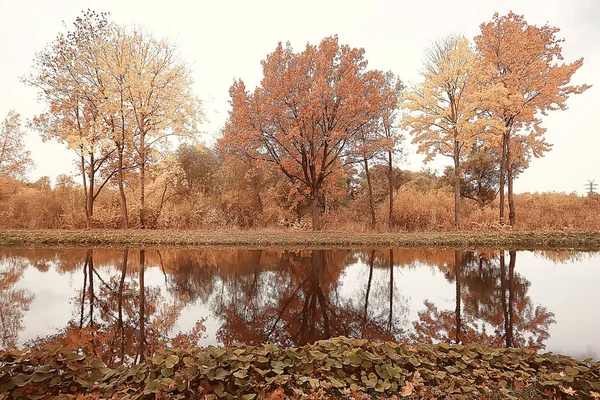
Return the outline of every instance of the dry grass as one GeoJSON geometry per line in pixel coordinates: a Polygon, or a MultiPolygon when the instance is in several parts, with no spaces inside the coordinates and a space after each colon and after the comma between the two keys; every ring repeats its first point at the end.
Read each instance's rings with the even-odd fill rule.
{"type": "Polygon", "coordinates": [[[0,232],[0,245],[52,245],[81,246],[236,246],[259,247],[277,246],[286,247],[322,247],[383,246],[457,248],[488,247],[518,249],[600,249],[600,232],[562,232],[540,233],[518,232],[482,233],[455,232],[435,233],[357,233],[333,231],[314,232],[274,230],[247,231],[237,230],[219,231],[127,230],[4,230],[0,232]]]}

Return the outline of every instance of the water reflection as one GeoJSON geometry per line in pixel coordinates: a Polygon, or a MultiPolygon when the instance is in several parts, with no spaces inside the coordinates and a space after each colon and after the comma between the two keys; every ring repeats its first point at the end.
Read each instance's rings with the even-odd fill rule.
{"type": "Polygon", "coordinates": [[[22,277],[24,271],[28,264],[19,258],[10,258],[1,264],[0,269],[0,347],[8,348],[17,347],[18,336],[23,327],[22,321],[24,313],[29,310],[30,303],[33,299],[33,294],[27,289],[15,287],[17,283],[22,277]]]}
{"type": "Polygon", "coordinates": [[[495,346],[544,348],[544,342],[549,336],[548,330],[551,324],[555,323],[554,314],[543,306],[535,305],[527,294],[530,282],[515,272],[517,254],[514,250],[508,252],[509,261],[507,266],[505,252],[492,253],[488,252],[458,252],[454,253],[454,264],[445,264],[445,276],[450,281],[454,281],[456,293],[454,310],[440,310],[430,301],[425,302],[426,309],[419,313],[419,320],[414,323],[415,331],[411,339],[421,342],[444,341],[459,343],[483,343],[495,346]]]}
{"type": "MultiPolygon", "coordinates": [[[[480,342],[497,346],[543,348],[556,321],[552,311],[534,302],[529,294],[531,283],[517,270],[517,251],[447,251],[416,249],[344,250],[221,250],[5,249],[0,252],[0,344],[4,348],[58,344],[100,357],[109,364],[140,361],[160,347],[194,344],[246,342],[252,344],[271,342],[287,345],[299,345],[338,335],[376,340],[432,342],[445,341],[460,343],[480,342]],[[57,329],[49,329],[37,338],[19,338],[25,326],[23,320],[40,286],[32,283],[19,285],[28,269],[44,276],[69,276],[68,284],[64,279],[54,290],[70,291],[71,304],[54,303],[48,307],[69,308],[70,316],[67,323],[57,329]],[[446,302],[427,279],[418,282],[411,272],[429,271],[431,283],[440,286],[439,277],[452,298],[446,302]],[[420,303],[413,300],[415,290],[424,295],[420,303]]],[[[587,253],[550,252],[542,255],[553,261],[572,263],[591,255],[587,253]]]]}

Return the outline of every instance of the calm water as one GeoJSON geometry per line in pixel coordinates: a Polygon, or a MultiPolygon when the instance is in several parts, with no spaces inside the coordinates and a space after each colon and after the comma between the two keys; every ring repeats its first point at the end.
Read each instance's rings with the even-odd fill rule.
{"type": "Polygon", "coordinates": [[[82,349],[114,362],[141,357],[160,347],[197,342],[201,345],[272,342],[287,345],[299,345],[328,337],[342,335],[373,340],[479,342],[500,346],[531,346],[580,358],[600,358],[600,254],[575,252],[450,251],[416,249],[338,250],[290,250],[68,249],[7,249],[0,249],[0,347],[36,346],[51,343],[82,349]]]}

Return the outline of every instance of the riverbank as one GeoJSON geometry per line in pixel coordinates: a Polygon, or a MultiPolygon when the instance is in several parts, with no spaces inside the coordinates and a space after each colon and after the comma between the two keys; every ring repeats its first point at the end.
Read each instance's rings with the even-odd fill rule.
{"type": "Polygon", "coordinates": [[[133,230],[1,230],[0,235],[0,246],[139,246],[239,246],[259,248],[272,246],[287,247],[359,247],[363,246],[378,247],[394,246],[403,247],[454,248],[498,248],[519,250],[534,249],[559,249],[600,250],[600,232],[558,232],[544,233],[522,232],[478,233],[381,233],[377,232],[367,233],[333,232],[329,231],[315,232],[274,230],[254,231],[217,231],[133,230]]]}
{"type": "Polygon", "coordinates": [[[450,345],[446,344],[409,346],[390,342],[376,343],[339,337],[295,348],[281,348],[274,345],[194,348],[161,350],[143,363],[132,366],[107,366],[103,361],[64,349],[52,349],[30,352],[0,352],[0,397],[17,398],[25,397],[46,398],[61,394],[85,396],[80,398],[155,398],[190,398],[297,399],[351,398],[356,399],[385,398],[528,398],[600,398],[600,364],[591,360],[580,361],[564,356],[538,353],[534,350],[494,348],[481,345],[450,345]]]}

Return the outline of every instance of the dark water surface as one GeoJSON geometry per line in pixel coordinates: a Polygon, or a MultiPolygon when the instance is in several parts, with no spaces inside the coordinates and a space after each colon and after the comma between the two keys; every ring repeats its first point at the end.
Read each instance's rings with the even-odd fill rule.
{"type": "Polygon", "coordinates": [[[82,349],[112,362],[140,357],[164,346],[197,343],[201,345],[270,342],[286,345],[299,345],[334,336],[415,342],[479,342],[498,346],[535,347],[580,358],[600,357],[600,253],[560,251],[453,251],[418,249],[315,250],[137,249],[26,249],[0,248],[0,347],[38,346],[50,343],[82,349]]]}

